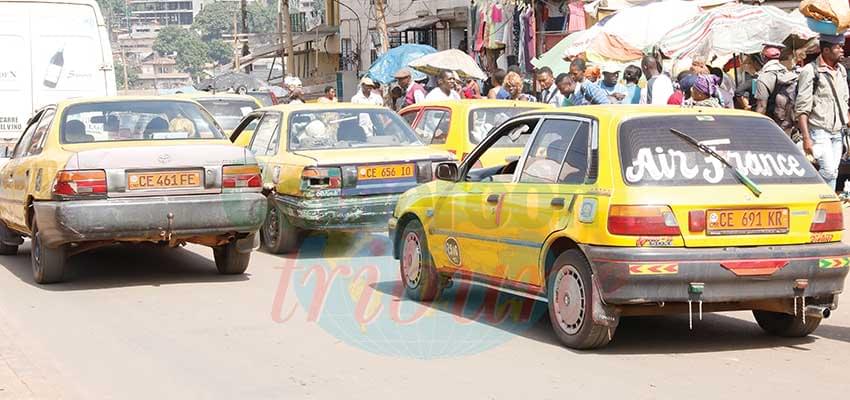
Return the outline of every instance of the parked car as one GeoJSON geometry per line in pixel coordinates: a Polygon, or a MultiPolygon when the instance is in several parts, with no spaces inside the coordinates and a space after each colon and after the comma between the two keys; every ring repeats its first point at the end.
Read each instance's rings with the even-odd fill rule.
{"type": "Polygon", "coordinates": [[[225,274],[240,274],[246,270],[252,250],[260,244],[256,234],[265,217],[268,203],[261,193],[260,171],[253,154],[229,142],[206,111],[197,102],[156,97],[112,97],[68,100],[41,109],[31,118],[10,159],[0,170],[0,255],[14,255],[25,236],[32,239],[32,268],[36,283],[50,283],[62,281],[66,259],[80,252],[115,243],[153,242],[173,247],[188,243],[196,243],[212,247],[218,272],[225,274]]]}
{"type": "Polygon", "coordinates": [[[235,130],[230,140],[242,143],[244,134],[250,136],[247,145],[263,168],[263,179],[271,206],[268,217],[261,230],[264,247],[272,253],[286,253],[295,251],[302,235],[309,231],[384,229],[399,195],[406,190],[432,179],[432,167],[435,163],[453,159],[449,153],[426,147],[396,113],[382,107],[338,103],[322,104],[283,105],[261,109],[249,114],[235,130]]]}
{"type": "Polygon", "coordinates": [[[201,104],[215,119],[215,120],[223,130],[225,134],[229,136],[245,115],[256,109],[263,107],[263,104],[257,99],[249,95],[244,95],[224,93],[211,93],[202,91],[175,95],[175,98],[185,98],[194,100],[201,104]]]}
{"type": "Polygon", "coordinates": [[[246,94],[258,100],[263,107],[276,105],[280,102],[277,97],[271,89],[266,90],[262,90],[248,91],[246,94]]]}
{"type": "Polygon", "coordinates": [[[850,265],[850,246],[841,243],[843,216],[841,203],[790,139],[769,119],[756,114],[732,110],[692,108],[588,106],[523,114],[504,123],[470,153],[459,167],[449,162],[436,165],[436,180],[403,193],[389,223],[389,232],[408,296],[423,301],[435,300],[448,280],[458,279],[487,284],[548,301],[549,315],[556,335],[568,348],[587,349],[603,346],[611,340],[620,317],[689,312],[693,320],[710,311],[752,310],[758,325],[771,334],[802,337],[814,331],[836,306],[850,265]],[[505,140],[527,143],[520,159],[490,168],[472,167],[505,140]]]}
{"type": "MultiPolygon", "coordinates": [[[[411,125],[421,140],[435,148],[449,151],[461,160],[468,156],[472,149],[485,138],[490,131],[509,118],[526,111],[552,107],[549,105],[538,103],[502,100],[477,100],[473,101],[463,100],[448,100],[450,101],[427,102],[406,107],[398,113],[411,125]]],[[[493,151],[481,160],[480,166],[488,167],[505,163],[507,159],[518,158],[525,143],[513,143],[507,140],[496,145],[501,149],[493,151]]]]}

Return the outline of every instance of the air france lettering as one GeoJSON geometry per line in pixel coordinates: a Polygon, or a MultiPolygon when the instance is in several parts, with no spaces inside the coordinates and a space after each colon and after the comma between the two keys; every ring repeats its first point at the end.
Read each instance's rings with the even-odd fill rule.
{"type": "MultiPolygon", "coordinates": [[[[722,181],[726,172],[721,162],[713,157],[707,156],[703,159],[707,165],[701,169],[693,160],[689,165],[689,158],[693,159],[694,152],[688,153],[677,150],[663,148],[659,146],[654,148],[640,148],[631,166],[626,169],[626,180],[631,183],[638,183],[647,179],[657,181],[668,179],[685,179],[690,180],[699,177],[709,183],[718,183],[722,181]]],[[[729,151],[724,154],[725,158],[745,176],[796,176],[801,177],[805,175],[805,171],[795,155],[770,153],[729,151]]]]}

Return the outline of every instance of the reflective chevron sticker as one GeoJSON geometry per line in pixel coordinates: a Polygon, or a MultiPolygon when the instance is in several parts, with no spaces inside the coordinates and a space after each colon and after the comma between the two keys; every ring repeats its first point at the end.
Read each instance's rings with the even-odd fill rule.
{"type": "Polygon", "coordinates": [[[850,266],[850,257],[839,257],[835,258],[824,258],[819,260],[819,267],[823,269],[832,269],[841,268],[845,267],[850,266]]]}
{"type": "Polygon", "coordinates": [[[678,273],[678,264],[629,264],[629,271],[630,275],[651,275],[674,274],[678,273]]]}

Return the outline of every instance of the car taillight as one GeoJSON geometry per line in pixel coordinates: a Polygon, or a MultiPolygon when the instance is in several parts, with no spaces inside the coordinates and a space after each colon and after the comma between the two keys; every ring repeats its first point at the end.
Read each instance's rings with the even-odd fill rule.
{"type": "Polygon", "coordinates": [[[843,231],[843,209],[840,202],[822,202],[817,207],[812,224],[809,232],[843,231]]]}
{"type": "Polygon", "coordinates": [[[106,174],[104,170],[65,170],[58,173],[53,186],[53,194],[62,197],[71,197],[100,196],[107,193],[107,189],[106,174]]]}
{"type": "Polygon", "coordinates": [[[261,188],[262,186],[262,180],[259,166],[255,165],[242,165],[238,166],[224,166],[222,169],[222,187],[226,189],[261,188]]]}
{"type": "Polygon", "coordinates": [[[429,182],[433,180],[433,167],[431,161],[421,161],[416,163],[416,173],[417,183],[425,183],[429,182]]]}
{"type": "Polygon", "coordinates": [[[689,231],[694,233],[701,232],[705,231],[706,227],[706,214],[704,210],[695,210],[689,212],[689,231]]]}
{"type": "Polygon", "coordinates": [[[342,187],[342,181],[341,170],[338,168],[305,168],[302,172],[302,190],[317,189],[337,189],[342,187]]]}
{"type": "Polygon", "coordinates": [[[613,234],[620,235],[651,236],[662,236],[679,235],[681,234],[679,226],[675,216],[668,206],[635,206],[611,205],[608,218],[608,231],[613,234]]]}

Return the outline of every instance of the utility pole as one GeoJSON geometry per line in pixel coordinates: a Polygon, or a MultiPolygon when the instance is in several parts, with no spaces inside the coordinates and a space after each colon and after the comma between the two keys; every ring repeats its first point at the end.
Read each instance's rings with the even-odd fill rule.
{"type": "Polygon", "coordinates": [[[294,76],[296,71],[295,70],[294,49],[292,37],[289,7],[289,0],[279,0],[280,26],[281,55],[281,59],[284,69],[284,75],[288,73],[294,76]],[[284,56],[284,48],[286,55],[286,62],[283,62],[284,56]]]}
{"type": "Polygon", "coordinates": [[[240,68],[240,61],[239,46],[240,36],[238,32],[237,25],[237,20],[235,15],[233,21],[233,36],[234,40],[233,44],[234,66],[234,70],[238,71],[240,68]]]}
{"type": "Polygon", "coordinates": [[[128,70],[129,66],[127,62],[126,53],[123,44],[119,43],[120,48],[121,50],[123,73],[124,84],[124,88],[125,92],[129,90],[128,75],[128,70]]]}
{"type": "MultiPolygon", "coordinates": [[[[248,34],[249,29],[248,28],[247,0],[240,0],[241,16],[241,24],[242,34],[244,35],[248,34]]],[[[241,51],[241,57],[249,56],[250,52],[248,43],[247,39],[243,44],[241,51]]],[[[252,68],[250,65],[246,67],[246,72],[250,72],[252,68]]],[[[238,71],[238,65],[237,68],[238,71]]]]}
{"type": "Polygon", "coordinates": [[[386,19],[385,14],[385,7],[384,0],[374,0],[375,4],[375,9],[377,22],[377,26],[379,34],[381,41],[381,53],[383,54],[389,51],[389,44],[388,31],[386,19]]]}

